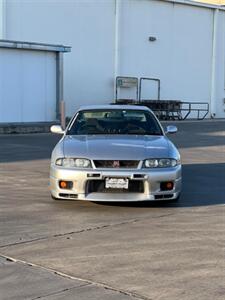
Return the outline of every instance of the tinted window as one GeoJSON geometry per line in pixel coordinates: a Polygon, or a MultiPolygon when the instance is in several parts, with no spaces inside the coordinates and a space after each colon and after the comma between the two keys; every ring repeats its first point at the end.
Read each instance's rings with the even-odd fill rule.
{"type": "Polygon", "coordinates": [[[115,110],[94,110],[82,111],[78,113],[75,120],[72,125],[67,132],[68,135],[84,135],[107,134],[116,134],[127,135],[131,134],[138,135],[162,135],[162,131],[158,123],[155,118],[151,113],[147,111],[135,110],[115,110]]]}

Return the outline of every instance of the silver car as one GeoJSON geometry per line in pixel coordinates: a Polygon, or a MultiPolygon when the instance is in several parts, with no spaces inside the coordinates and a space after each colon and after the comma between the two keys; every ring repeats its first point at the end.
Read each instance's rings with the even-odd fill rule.
{"type": "Polygon", "coordinates": [[[64,132],[60,126],[53,125],[50,131],[64,135],[55,147],[52,153],[50,172],[50,186],[52,199],[75,199],[91,201],[143,201],[178,200],[181,190],[181,170],[180,155],[174,144],[166,137],[166,133],[174,133],[178,130],[175,126],[168,126],[165,132],[153,112],[148,107],[125,105],[98,105],[79,108],[64,132]]]}

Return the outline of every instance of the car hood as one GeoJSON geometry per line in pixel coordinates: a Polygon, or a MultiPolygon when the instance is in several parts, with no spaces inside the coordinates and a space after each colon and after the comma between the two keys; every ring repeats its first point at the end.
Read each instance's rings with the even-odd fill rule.
{"type": "Polygon", "coordinates": [[[163,136],[114,136],[102,136],[93,135],[89,136],[65,136],[63,143],[64,155],[66,157],[75,157],[92,159],[113,160],[142,160],[148,158],[163,158],[168,157],[169,153],[169,144],[167,138],[163,136]]]}

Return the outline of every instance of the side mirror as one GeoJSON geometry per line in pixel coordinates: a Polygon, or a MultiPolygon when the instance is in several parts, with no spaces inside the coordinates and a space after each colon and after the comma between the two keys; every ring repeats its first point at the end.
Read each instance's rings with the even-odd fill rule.
{"type": "Polygon", "coordinates": [[[64,134],[64,131],[60,125],[55,125],[51,126],[50,130],[52,133],[59,134],[64,134]]]}
{"type": "Polygon", "coordinates": [[[168,127],[167,125],[166,131],[166,135],[168,133],[169,134],[173,134],[177,132],[178,131],[177,127],[173,125],[169,125],[168,127]]]}

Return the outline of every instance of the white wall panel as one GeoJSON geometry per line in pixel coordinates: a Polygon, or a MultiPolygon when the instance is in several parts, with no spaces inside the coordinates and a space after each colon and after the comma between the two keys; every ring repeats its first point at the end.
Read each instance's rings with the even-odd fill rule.
{"type": "MultiPolygon", "coordinates": [[[[211,101],[212,73],[213,9],[163,1],[147,0],[121,0],[120,4],[118,56],[118,75],[159,77],[162,83],[161,99],[176,99],[186,101],[211,101]],[[157,41],[149,43],[148,36],[155,36],[157,41]]],[[[115,0],[7,0],[6,5],[5,32],[8,39],[24,40],[57,44],[58,43],[72,46],[72,52],[64,55],[64,80],[65,100],[67,104],[67,114],[72,115],[75,109],[82,104],[110,102],[113,98],[113,89],[115,58],[115,0]]],[[[218,35],[216,77],[216,108],[217,116],[224,117],[224,109],[221,103],[224,96],[224,88],[221,83],[224,79],[224,41],[225,29],[221,24],[225,14],[221,11],[218,35]]],[[[156,98],[156,86],[144,87],[144,98],[156,98]]],[[[48,114],[54,108],[49,107],[48,114]]]]}
{"type": "Polygon", "coordinates": [[[22,88],[21,89],[22,81],[22,74],[21,69],[22,63],[20,53],[16,51],[11,51],[4,49],[0,49],[0,83],[1,81],[0,90],[0,107],[1,115],[0,122],[8,122],[12,121],[17,122],[22,122],[22,88]]]}
{"type": "Polygon", "coordinates": [[[65,100],[67,104],[67,114],[73,114],[76,108],[83,104],[112,102],[113,96],[114,51],[114,23],[115,9],[114,0],[56,0],[8,0],[6,9],[7,13],[7,26],[6,33],[8,39],[24,40],[50,43],[57,44],[57,43],[72,46],[72,53],[65,54],[64,61],[65,70],[64,75],[64,82],[65,100]]]}
{"type": "Polygon", "coordinates": [[[56,93],[56,61],[54,53],[39,51],[33,51],[9,49],[0,49],[0,122],[23,122],[46,121],[51,121],[55,119],[56,93]]]}
{"type": "Polygon", "coordinates": [[[210,102],[211,82],[212,46],[213,20],[213,11],[208,9],[188,6],[176,5],[174,8],[174,30],[175,34],[173,47],[174,49],[174,55],[173,59],[174,69],[173,67],[174,77],[175,95],[180,97],[185,100],[192,101],[210,102]]]}
{"type": "MultiPolygon", "coordinates": [[[[162,87],[161,99],[176,99],[186,101],[210,101],[212,40],[212,11],[195,7],[180,5],[172,5],[168,3],[160,1],[123,1],[123,14],[121,18],[121,31],[120,42],[121,46],[120,55],[120,70],[123,75],[128,74],[140,76],[157,77],[161,79],[162,87]],[[149,42],[149,36],[153,36],[158,39],[154,42],[149,42]]],[[[149,98],[156,98],[156,88],[149,94],[149,98]]],[[[147,98],[147,90],[144,96],[147,98]]]]}

